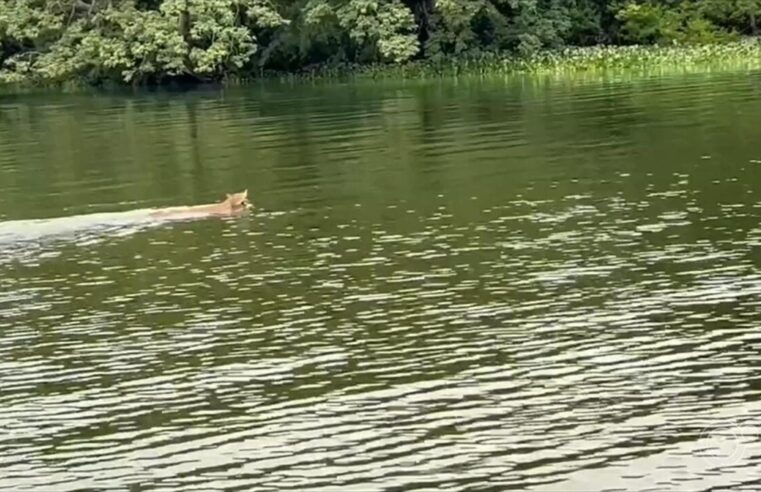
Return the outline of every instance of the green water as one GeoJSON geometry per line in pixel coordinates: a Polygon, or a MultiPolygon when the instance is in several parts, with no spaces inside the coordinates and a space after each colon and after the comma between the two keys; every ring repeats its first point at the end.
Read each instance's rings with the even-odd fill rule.
{"type": "Polygon", "coordinates": [[[276,85],[183,92],[5,95],[0,98],[0,429],[0,490],[378,490],[751,490],[761,471],[757,424],[761,415],[761,337],[758,333],[761,286],[761,74],[747,72],[621,80],[539,79],[313,86],[276,85]],[[255,209],[243,218],[146,223],[137,219],[137,209],[212,202],[247,187],[255,209]]]}

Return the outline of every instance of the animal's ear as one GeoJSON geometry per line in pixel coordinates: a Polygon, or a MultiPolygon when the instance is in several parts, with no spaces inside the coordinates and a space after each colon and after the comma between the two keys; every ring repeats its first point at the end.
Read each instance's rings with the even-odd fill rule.
{"type": "Polygon", "coordinates": [[[229,200],[233,197],[232,196],[231,194],[226,194],[226,199],[229,200]]]}
{"type": "Polygon", "coordinates": [[[249,190],[245,189],[242,194],[244,196],[242,197],[247,197],[248,193],[248,191],[249,190]]]}

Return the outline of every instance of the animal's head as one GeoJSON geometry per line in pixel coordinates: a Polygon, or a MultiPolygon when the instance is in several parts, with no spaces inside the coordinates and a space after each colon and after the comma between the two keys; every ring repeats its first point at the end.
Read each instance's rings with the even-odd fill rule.
{"type": "Polygon", "coordinates": [[[240,212],[251,208],[251,205],[248,199],[247,189],[241,192],[232,194],[227,194],[226,200],[229,204],[233,212],[240,212]]]}

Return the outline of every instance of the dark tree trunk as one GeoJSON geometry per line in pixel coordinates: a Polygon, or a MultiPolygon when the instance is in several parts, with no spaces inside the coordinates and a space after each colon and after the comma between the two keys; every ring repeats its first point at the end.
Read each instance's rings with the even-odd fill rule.
{"type": "MultiPolygon", "coordinates": [[[[423,50],[424,50],[426,41],[431,37],[431,17],[435,9],[436,0],[406,0],[405,3],[414,14],[416,23],[418,27],[418,39],[423,50]]],[[[420,53],[424,56],[424,51],[420,53]]]]}

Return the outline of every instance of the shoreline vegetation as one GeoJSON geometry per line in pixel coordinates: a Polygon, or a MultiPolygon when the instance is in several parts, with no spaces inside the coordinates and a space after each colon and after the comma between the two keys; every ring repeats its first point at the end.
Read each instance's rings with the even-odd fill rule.
{"type": "Polygon", "coordinates": [[[397,64],[370,64],[321,65],[296,72],[266,72],[255,77],[230,78],[227,83],[242,84],[260,79],[292,81],[347,79],[393,79],[402,80],[459,77],[482,77],[530,74],[544,75],[599,74],[673,74],[741,70],[761,70],[761,39],[753,38],[744,41],[707,45],[692,45],[656,46],[650,45],[571,47],[555,51],[547,50],[523,57],[510,53],[487,53],[476,56],[444,59],[438,61],[418,60],[397,64]]]}
{"type": "Polygon", "coordinates": [[[761,16],[761,0],[55,0],[0,0],[0,84],[8,87],[190,85],[209,83],[242,84],[261,79],[297,80],[364,79],[413,79],[459,76],[481,76],[532,73],[554,74],[623,71],[650,73],[670,73],[761,68],[761,42],[758,21],[761,16]]]}

